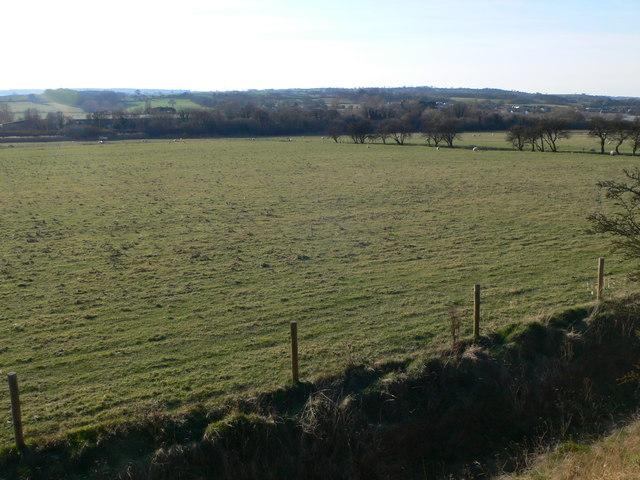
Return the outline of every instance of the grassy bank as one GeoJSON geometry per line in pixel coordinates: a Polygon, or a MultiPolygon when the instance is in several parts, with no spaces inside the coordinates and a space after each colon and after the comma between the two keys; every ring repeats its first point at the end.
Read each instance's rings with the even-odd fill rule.
{"type": "Polygon", "coordinates": [[[347,365],[341,373],[293,386],[237,397],[214,409],[201,405],[175,416],[162,410],[147,410],[132,422],[105,424],[73,431],[46,442],[30,445],[21,453],[9,448],[0,453],[0,468],[6,478],[114,478],[125,479],[226,478],[443,478],[486,479],[492,472],[522,466],[527,451],[539,445],[563,441],[565,446],[578,445],[565,440],[590,432],[595,434],[637,406],[637,384],[622,384],[618,379],[633,368],[640,353],[638,295],[597,305],[593,304],[564,310],[539,321],[510,324],[473,342],[462,342],[439,355],[422,356],[404,361],[347,365]]]}
{"type": "Polygon", "coordinates": [[[501,476],[497,480],[604,480],[608,479],[629,480],[637,479],[640,474],[640,422],[636,420],[629,425],[617,430],[606,438],[598,441],[580,443],[572,442],[565,442],[561,443],[547,453],[534,457],[530,469],[525,474],[501,476]]]}

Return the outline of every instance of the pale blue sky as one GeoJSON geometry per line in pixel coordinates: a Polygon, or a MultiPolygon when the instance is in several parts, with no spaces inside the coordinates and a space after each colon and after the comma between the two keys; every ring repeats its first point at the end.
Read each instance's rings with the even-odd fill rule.
{"type": "Polygon", "coordinates": [[[261,89],[266,88],[418,86],[496,88],[534,92],[640,96],[640,2],[636,0],[583,1],[517,0],[470,1],[356,0],[295,1],[291,0],[194,0],[168,1],[114,0],[99,3],[82,0],[23,0],[1,6],[3,41],[0,89],[78,87],[109,88],[117,87],[202,90],[261,89]]]}

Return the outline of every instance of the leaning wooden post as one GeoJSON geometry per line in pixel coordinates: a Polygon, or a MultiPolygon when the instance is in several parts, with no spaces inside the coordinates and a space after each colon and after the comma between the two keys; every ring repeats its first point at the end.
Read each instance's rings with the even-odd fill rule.
{"type": "Polygon", "coordinates": [[[8,375],[9,388],[12,408],[12,418],[15,435],[16,444],[19,449],[23,449],[25,446],[24,441],[19,394],[17,375],[15,372],[10,372],[8,375]]]}
{"type": "Polygon", "coordinates": [[[291,337],[291,357],[292,379],[293,383],[295,384],[299,382],[299,374],[298,351],[297,328],[297,321],[290,321],[291,337]]]}
{"type": "Polygon", "coordinates": [[[598,260],[598,272],[597,295],[597,300],[602,300],[603,289],[604,285],[604,259],[605,258],[601,257],[598,260]]]}
{"type": "Polygon", "coordinates": [[[480,284],[474,284],[474,314],[473,335],[474,339],[479,338],[480,322],[480,284]]]}

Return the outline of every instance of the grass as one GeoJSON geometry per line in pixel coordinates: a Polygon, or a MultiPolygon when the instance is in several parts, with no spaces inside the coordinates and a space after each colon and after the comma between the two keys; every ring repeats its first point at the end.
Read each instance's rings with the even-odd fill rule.
{"type": "Polygon", "coordinates": [[[159,408],[145,409],[134,421],[81,428],[50,441],[30,445],[20,453],[10,448],[0,449],[0,470],[9,478],[158,478],[345,478],[467,478],[486,477],[501,467],[511,469],[521,465],[529,448],[553,440],[565,442],[556,449],[560,454],[586,449],[571,438],[602,432],[602,422],[609,423],[637,403],[637,387],[619,382],[620,375],[633,369],[638,357],[638,294],[558,311],[541,322],[514,323],[475,342],[464,341],[438,355],[428,351],[410,361],[351,364],[313,382],[305,382],[256,395],[243,395],[210,409],[199,405],[177,416],[159,408]]]}
{"type": "MultiPolygon", "coordinates": [[[[495,329],[523,316],[534,316],[557,307],[591,300],[597,257],[607,254],[607,276],[611,290],[624,290],[628,265],[608,254],[606,239],[585,235],[586,215],[596,207],[596,181],[619,176],[620,170],[633,164],[632,158],[576,154],[454,150],[376,145],[372,148],[301,137],[290,143],[276,139],[125,142],[104,144],[26,144],[0,150],[0,236],[0,373],[19,372],[26,437],[40,436],[129,416],[161,402],[174,409],[197,402],[217,402],[229,394],[288,383],[288,321],[298,320],[302,378],[318,375],[345,363],[350,356],[373,359],[401,356],[449,343],[449,308],[457,308],[464,319],[471,316],[473,283],[483,285],[483,329],[495,329]]],[[[0,445],[12,443],[7,394],[0,395],[0,445]]],[[[461,334],[470,335],[471,322],[466,322],[461,334]]]]}
{"type": "MultiPolygon", "coordinates": [[[[460,141],[455,144],[456,146],[467,147],[471,147],[475,146],[493,149],[502,149],[513,150],[513,147],[505,140],[506,136],[504,132],[472,132],[462,134],[460,141]]],[[[568,139],[561,139],[558,143],[559,152],[570,153],[595,153],[600,156],[600,147],[597,139],[589,136],[587,131],[572,131],[568,139]],[[593,148],[594,152],[590,152],[593,148]]],[[[620,148],[621,155],[631,155],[631,148],[628,142],[624,142],[620,148]]],[[[605,150],[606,154],[615,149],[615,145],[611,144],[605,144],[605,150]]],[[[419,140],[419,136],[413,140],[419,140]]],[[[531,147],[525,147],[526,151],[531,147]]]]}
{"type": "MultiPolygon", "coordinates": [[[[11,110],[16,116],[16,118],[22,118],[24,112],[28,109],[37,109],[43,116],[49,113],[54,113],[58,112],[78,118],[85,118],[86,114],[81,108],[59,103],[52,101],[43,95],[37,97],[42,101],[35,103],[29,100],[28,96],[19,96],[7,98],[3,97],[5,101],[1,102],[8,104],[11,110]]],[[[202,107],[188,99],[180,98],[173,98],[175,104],[171,106],[168,102],[173,99],[170,97],[163,96],[161,97],[149,97],[145,99],[137,100],[132,100],[125,102],[124,106],[126,110],[130,110],[143,109],[148,100],[152,108],[159,107],[172,107],[178,110],[193,108],[198,109],[202,107]]]]}
{"type": "Polygon", "coordinates": [[[189,99],[163,96],[159,97],[149,97],[138,100],[128,100],[125,104],[126,110],[143,109],[148,102],[152,108],[163,107],[171,107],[177,110],[184,109],[201,109],[203,107],[189,99]],[[172,99],[175,103],[173,104],[169,103],[172,99]]]}
{"type": "Polygon", "coordinates": [[[640,441],[640,421],[636,420],[631,424],[612,433],[609,437],[590,444],[585,444],[570,442],[560,444],[553,450],[536,458],[529,470],[523,474],[502,476],[497,480],[633,480],[638,478],[640,470],[640,450],[638,446],[640,441]]]}
{"type": "Polygon", "coordinates": [[[85,112],[80,108],[66,105],[45,100],[41,103],[36,103],[26,100],[22,101],[18,101],[2,102],[8,104],[12,112],[15,114],[16,118],[22,118],[24,113],[28,109],[35,109],[39,111],[42,116],[46,115],[48,113],[52,113],[61,112],[67,115],[84,118],[85,112]]]}

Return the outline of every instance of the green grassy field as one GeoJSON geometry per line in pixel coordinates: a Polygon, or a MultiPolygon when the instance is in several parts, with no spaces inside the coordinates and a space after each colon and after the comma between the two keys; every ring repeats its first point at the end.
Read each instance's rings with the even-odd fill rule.
{"type": "MultiPolygon", "coordinates": [[[[462,134],[460,140],[455,143],[456,146],[465,147],[470,147],[475,146],[493,149],[502,149],[513,150],[513,146],[506,141],[506,136],[504,132],[487,132],[475,133],[471,132],[462,134]]],[[[559,139],[558,144],[559,152],[572,153],[595,153],[600,156],[600,146],[597,139],[589,136],[587,131],[572,131],[568,139],[559,139]]],[[[631,155],[632,151],[630,144],[626,141],[619,149],[622,155],[631,155]]],[[[615,149],[615,145],[609,143],[605,145],[605,150],[606,154],[615,149]]],[[[418,134],[413,140],[415,144],[420,143],[421,138],[418,134]]],[[[530,145],[524,149],[530,151],[530,145]]]]}
{"type": "MultiPolygon", "coordinates": [[[[43,115],[50,113],[62,112],[63,114],[78,118],[85,118],[88,113],[80,108],[55,102],[43,95],[39,97],[42,102],[36,103],[29,101],[28,96],[17,96],[8,98],[2,103],[6,103],[17,118],[22,118],[24,113],[28,109],[36,109],[43,115]]],[[[152,108],[159,107],[172,107],[178,109],[198,109],[203,107],[189,100],[181,98],[173,98],[176,103],[172,105],[168,103],[172,98],[170,97],[163,96],[161,97],[150,97],[146,100],[132,100],[125,103],[124,108],[130,111],[143,109],[148,101],[152,108]]]]}
{"type": "Polygon", "coordinates": [[[152,108],[163,107],[171,107],[177,110],[184,109],[201,109],[203,107],[188,99],[180,98],[175,98],[163,96],[159,97],[148,97],[147,99],[139,100],[131,100],[126,102],[125,105],[126,110],[143,109],[148,102],[152,108]],[[172,99],[176,103],[169,103],[172,99]]]}
{"type": "Polygon", "coordinates": [[[52,102],[36,103],[25,100],[26,101],[20,101],[6,102],[11,110],[16,116],[18,118],[22,118],[26,109],[36,109],[42,114],[61,112],[67,115],[84,118],[86,114],[82,109],[58,103],[52,102]]]}
{"type": "MultiPolygon", "coordinates": [[[[161,401],[171,409],[197,402],[219,402],[225,395],[284,384],[288,381],[288,322],[299,321],[302,376],[308,378],[344,364],[352,356],[373,361],[448,345],[448,312],[453,306],[465,320],[471,316],[473,283],[483,285],[483,329],[491,329],[514,320],[544,314],[558,307],[592,300],[597,256],[606,255],[609,292],[624,291],[629,264],[609,254],[606,239],[585,234],[587,214],[596,209],[596,181],[620,177],[621,169],[638,163],[630,157],[430,148],[419,146],[365,146],[301,136],[292,142],[244,139],[98,143],[23,144],[0,150],[0,373],[19,372],[26,436],[32,437],[124,417],[161,401]]],[[[0,396],[0,446],[12,443],[7,389],[0,396]]],[[[497,141],[489,134],[462,139],[465,144],[497,141]]],[[[470,335],[470,322],[465,322],[463,334],[470,335]]]]}

